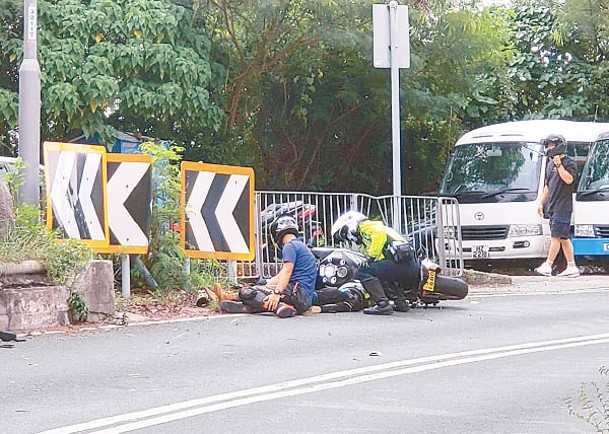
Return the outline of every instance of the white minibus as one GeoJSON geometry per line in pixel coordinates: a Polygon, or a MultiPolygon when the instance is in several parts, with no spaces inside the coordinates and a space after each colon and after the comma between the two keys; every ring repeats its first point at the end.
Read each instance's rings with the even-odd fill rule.
{"type": "MultiPolygon", "coordinates": [[[[561,120],[528,120],[492,125],[474,130],[463,135],[457,142],[448,161],[439,194],[457,199],[459,203],[463,256],[470,264],[491,263],[501,260],[525,259],[546,257],[549,244],[549,223],[537,215],[537,200],[543,189],[546,158],[543,153],[542,140],[551,133],[563,135],[567,141],[567,153],[576,159],[581,166],[585,163],[588,151],[601,132],[609,130],[609,123],[578,122],[561,120]]],[[[534,261],[526,261],[533,265],[539,265],[534,261]]]]}
{"type": "Polygon", "coordinates": [[[573,243],[576,257],[589,260],[598,265],[609,266],[609,131],[601,134],[591,149],[586,163],[583,169],[578,186],[574,207],[574,221],[575,225],[573,243]]]}

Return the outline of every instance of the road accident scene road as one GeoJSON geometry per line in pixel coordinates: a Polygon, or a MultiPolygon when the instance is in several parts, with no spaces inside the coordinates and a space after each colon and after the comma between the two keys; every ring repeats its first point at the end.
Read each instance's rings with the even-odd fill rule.
{"type": "Polygon", "coordinates": [[[0,364],[0,431],[13,434],[124,433],[609,433],[609,134],[608,73],[609,10],[603,2],[576,0],[404,0],[268,1],[246,0],[0,0],[0,364]]]}

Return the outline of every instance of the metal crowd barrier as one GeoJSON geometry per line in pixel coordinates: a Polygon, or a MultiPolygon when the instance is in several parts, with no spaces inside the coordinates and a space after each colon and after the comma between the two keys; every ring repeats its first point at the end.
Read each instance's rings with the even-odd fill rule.
{"type": "Polygon", "coordinates": [[[255,195],[255,241],[256,249],[254,262],[237,262],[237,275],[241,278],[268,278],[276,274],[280,267],[281,261],[278,247],[274,245],[270,236],[270,225],[279,214],[290,214],[296,218],[302,230],[304,242],[313,247],[336,246],[330,234],[332,224],[338,216],[349,210],[359,211],[371,218],[381,220],[408,238],[420,256],[427,257],[439,264],[447,275],[462,276],[464,267],[461,245],[461,236],[458,203],[454,198],[418,196],[391,196],[375,197],[364,194],[342,193],[298,192],[257,191],[255,195]]]}

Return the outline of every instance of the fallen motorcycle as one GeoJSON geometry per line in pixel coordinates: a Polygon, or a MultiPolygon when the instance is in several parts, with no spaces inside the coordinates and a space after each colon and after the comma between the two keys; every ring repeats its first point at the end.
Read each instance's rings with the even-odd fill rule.
{"type": "Polygon", "coordinates": [[[305,243],[310,247],[317,247],[325,245],[324,231],[320,222],[314,219],[317,208],[317,206],[300,201],[268,204],[260,213],[260,221],[263,262],[270,262],[280,259],[280,250],[272,241],[271,235],[269,229],[273,222],[278,218],[285,215],[291,216],[295,218],[298,224],[301,235],[305,243]]]}
{"type": "MultiPolygon", "coordinates": [[[[468,293],[468,285],[463,280],[453,277],[442,275],[440,267],[428,259],[423,259],[420,263],[419,280],[409,287],[405,287],[395,282],[383,282],[388,296],[391,300],[406,299],[411,306],[422,305],[435,305],[444,300],[459,300],[465,298],[468,293]]],[[[319,262],[317,288],[330,287],[339,288],[346,284],[354,282],[357,269],[366,262],[366,256],[358,252],[343,248],[311,248],[312,252],[319,262]]]]}

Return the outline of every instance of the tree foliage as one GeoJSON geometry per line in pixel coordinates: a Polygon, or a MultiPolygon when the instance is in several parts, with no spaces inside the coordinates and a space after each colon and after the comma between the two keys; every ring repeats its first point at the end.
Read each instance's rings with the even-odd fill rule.
{"type": "MultiPolygon", "coordinates": [[[[109,139],[115,129],[138,130],[147,135],[180,136],[188,135],[192,129],[213,131],[221,125],[222,112],[214,100],[218,85],[219,65],[209,60],[210,42],[205,33],[194,31],[190,11],[163,0],[59,0],[39,2],[39,60],[41,68],[43,137],[55,139],[66,137],[82,131],[87,137],[97,133],[109,139]]],[[[2,22],[10,24],[1,42],[2,65],[8,72],[8,78],[0,83],[0,111],[13,113],[22,51],[19,30],[22,25],[22,14],[13,1],[1,0],[0,7],[4,12],[2,22]]],[[[15,116],[7,116],[4,128],[15,126],[15,116]]]]}
{"type": "MultiPolygon", "coordinates": [[[[136,131],[183,145],[187,159],[255,167],[258,189],[354,190],[382,194],[391,192],[391,94],[389,70],[372,67],[372,0],[89,0],[40,0],[39,46],[43,85],[43,138],[61,140],[80,131],[109,137],[114,130],[136,131]]],[[[466,130],[492,123],[537,117],[603,120],[609,118],[607,62],[609,15],[607,0],[514,0],[511,5],[480,8],[477,1],[409,0],[411,68],[400,72],[401,120],[404,192],[414,193],[435,191],[452,144],[466,130]]],[[[22,36],[22,1],[0,0],[0,141],[6,147],[13,144],[17,115],[17,88],[22,36]]]]}

